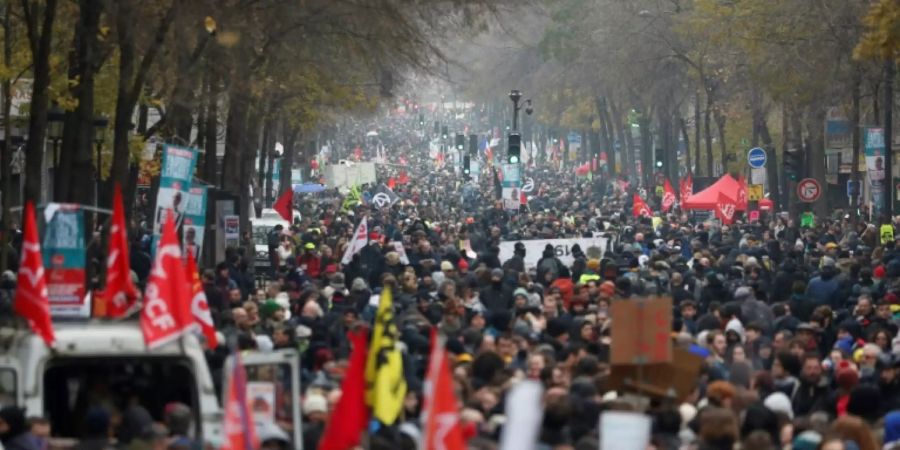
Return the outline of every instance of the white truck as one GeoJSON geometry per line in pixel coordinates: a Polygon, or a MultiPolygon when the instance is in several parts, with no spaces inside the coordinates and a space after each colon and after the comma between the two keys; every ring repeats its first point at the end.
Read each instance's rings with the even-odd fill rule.
{"type": "MultiPolygon", "coordinates": [[[[147,409],[156,421],[162,420],[165,406],[173,401],[189,405],[193,413],[192,434],[217,447],[222,441],[222,404],[201,344],[196,337],[189,335],[152,351],[147,350],[139,325],[135,322],[91,322],[55,323],[56,344],[53,349],[48,348],[41,339],[24,329],[0,328],[0,405],[14,404],[24,406],[28,416],[43,416],[52,422],[53,446],[61,448],[74,446],[82,435],[83,417],[92,405],[102,405],[114,413],[134,401],[147,409]]],[[[253,390],[253,413],[256,420],[279,424],[294,441],[294,448],[302,447],[299,399],[299,359],[294,349],[267,353],[250,353],[241,356],[253,390]]],[[[224,367],[232,366],[229,360],[224,367]]]]}

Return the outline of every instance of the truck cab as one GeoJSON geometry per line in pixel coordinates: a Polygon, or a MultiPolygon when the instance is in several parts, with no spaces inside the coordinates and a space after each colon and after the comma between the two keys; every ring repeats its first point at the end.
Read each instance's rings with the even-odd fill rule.
{"type": "Polygon", "coordinates": [[[189,335],[152,351],[147,350],[138,323],[116,322],[55,323],[56,344],[52,350],[36,335],[21,329],[0,328],[0,403],[25,406],[27,416],[43,416],[52,421],[54,444],[63,447],[73,445],[83,434],[83,420],[89,408],[98,404],[108,408],[114,424],[118,414],[128,404],[135,401],[148,410],[155,420],[162,420],[165,407],[168,403],[179,402],[188,405],[193,412],[192,435],[213,442],[221,442],[222,411],[201,344],[196,337],[189,335]]]}

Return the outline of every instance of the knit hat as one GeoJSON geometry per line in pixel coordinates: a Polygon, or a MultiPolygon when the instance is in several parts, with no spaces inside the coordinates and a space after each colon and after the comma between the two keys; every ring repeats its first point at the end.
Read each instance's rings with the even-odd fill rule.
{"type": "Polygon", "coordinates": [[[884,266],[885,265],[878,265],[873,271],[873,278],[878,279],[883,279],[886,275],[886,270],[884,266]]]}
{"type": "Polygon", "coordinates": [[[270,299],[263,303],[260,307],[260,313],[262,317],[267,318],[272,317],[277,310],[282,307],[274,300],[270,299]]]}
{"type": "Polygon", "coordinates": [[[353,280],[351,288],[352,291],[357,292],[363,291],[367,289],[367,285],[365,281],[361,278],[358,277],[353,280]]]}
{"type": "Polygon", "coordinates": [[[763,403],[767,408],[776,413],[784,413],[789,419],[793,419],[793,413],[791,401],[784,392],[775,392],[766,397],[763,403]]]}
{"type": "Polygon", "coordinates": [[[468,270],[469,269],[469,265],[467,261],[463,258],[460,258],[457,264],[457,267],[459,271],[463,272],[468,270]]]}
{"type": "Polygon", "coordinates": [[[342,290],[346,288],[344,274],[342,273],[336,273],[331,277],[330,286],[337,290],[342,290]]]}
{"type": "Polygon", "coordinates": [[[454,267],[452,263],[446,260],[441,262],[440,267],[441,271],[453,271],[454,267]]]}
{"type": "Polygon", "coordinates": [[[518,288],[513,292],[513,297],[524,296],[527,300],[528,296],[528,293],[526,289],[522,288],[518,288]]]}
{"type": "Polygon", "coordinates": [[[312,413],[327,413],[327,401],[325,397],[319,394],[309,394],[303,401],[302,405],[302,409],[304,414],[308,415],[312,413]]]}
{"type": "Polygon", "coordinates": [[[600,294],[606,297],[612,297],[615,293],[615,284],[611,281],[605,281],[599,286],[600,294]]]}
{"type": "Polygon", "coordinates": [[[859,383],[859,375],[855,369],[851,367],[848,361],[841,361],[837,369],[835,378],[838,386],[843,389],[849,391],[853,389],[859,383]]]}
{"type": "Polygon", "coordinates": [[[591,259],[587,261],[586,265],[587,269],[591,270],[595,272],[599,272],[600,268],[600,261],[596,259],[591,259]]]}
{"type": "Polygon", "coordinates": [[[813,450],[817,449],[819,444],[822,440],[822,436],[817,432],[809,430],[799,434],[792,442],[792,450],[813,450]]]}
{"type": "Polygon", "coordinates": [[[504,274],[502,269],[496,268],[491,271],[491,277],[494,278],[502,278],[504,274]]]}

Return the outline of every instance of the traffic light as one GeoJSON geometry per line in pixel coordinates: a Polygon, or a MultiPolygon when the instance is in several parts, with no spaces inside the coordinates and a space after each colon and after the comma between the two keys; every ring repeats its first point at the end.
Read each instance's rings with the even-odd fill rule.
{"type": "Polygon", "coordinates": [[[801,178],[802,160],[802,155],[800,151],[796,150],[786,150],[784,153],[784,165],[785,175],[789,180],[796,181],[801,178]]]}
{"type": "Polygon", "coordinates": [[[425,123],[425,121],[424,114],[419,114],[419,125],[423,127],[424,127],[425,123]]]}
{"type": "Polygon", "coordinates": [[[463,171],[464,179],[468,180],[470,176],[471,171],[470,168],[470,156],[468,155],[464,155],[463,160],[463,171]]]}
{"type": "Polygon", "coordinates": [[[448,128],[445,124],[443,127],[442,125],[442,138],[443,140],[447,140],[448,138],[448,128]]]}
{"type": "Polygon", "coordinates": [[[474,134],[470,135],[469,136],[469,154],[473,155],[477,155],[478,149],[478,136],[474,134]]]}
{"type": "Polygon", "coordinates": [[[461,152],[464,151],[465,143],[465,136],[462,134],[456,134],[455,139],[455,144],[457,151],[461,152]]]}
{"type": "Polygon", "coordinates": [[[521,137],[519,133],[513,132],[508,135],[508,147],[507,160],[509,164],[516,164],[520,163],[521,143],[521,137]]]}

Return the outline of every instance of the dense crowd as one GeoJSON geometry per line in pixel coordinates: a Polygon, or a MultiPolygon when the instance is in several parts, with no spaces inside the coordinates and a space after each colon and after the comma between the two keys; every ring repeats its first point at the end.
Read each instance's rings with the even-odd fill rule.
{"type": "MultiPolygon", "coordinates": [[[[431,328],[445,336],[470,448],[496,448],[504,421],[504,395],[520,379],[540,380],[544,387],[544,411],[538,448],[594,450],[598,445],[598,416],[605,410],[636,410],[636,404],[609,386],[611,331],[621,324],[610,313],[610,304],[642,296],[664,295],[673,298],[672,341],[705,360],[694,391],[686,398],[653,397],[646,412],[653,418],[652,445],[658,449],[855,449],[900,448],[900,396],[900,341],[896,316],[900,308],[900,246],[880,236],[879,223],[848,216],[818,217],[813,227],[801,228],[795,218],[765,213],[757,223],[737,222],[723,226],[676,209],[657,222],[631,215],[632,190],[604,176],[576,177],[571,169],[542,163],[525,170],[537,185],[519,211],[507,211],[498,199],[492,173],[482,173],[480,183],[466,183],[451,165],[437,169],[414,134],[396,122],[380,132],[391,158],[406,157],[407,167],[382,166],[380,181],[407,170],[410,181],[394,186],[400,201],[387,209],[350,203],[330,192],[295,196],[301,219],[269,233],[270,268],[254,268],[254,255],[230,248],[225,260],[203,274],[204,289],[223,340],[207,354],[215,375],[222,378],[222,361],[230,350],[298,348],[302,370],[303,449],[315,449],[340,393],[341,373],[351,352],[347,331],[375,319],[376,297],[387,284],[393,286],[396,324],[399,330],[408,392],[397,426],[381,428],[368,439],[369,448],[413,448],[421,433],[420,418],[431,328]],[[499,242],[544,238],[589,237],[601,234],[615,237],[609,248],[574,248],[574,263],[564,264],[548,246],[534,268],[525,264],[525,245],[516,245],[513,257],[501,261],[499,242]],[[360,220],[368,220],[368,244],[345,265],[340,262],[360,220]]],[[[3,409],[0,418],[0,440],[8,450],[41,448],[18,443],[26,422],[3,409]]],[[[138,233],[132,253],[133,269],[145,281],[150,263],[138,233]]],[[[160,432],[154,428],[148,433],[150,443],[160,432]]],[[[266,445],[284,445],[277,436],[266,445]]]]}

